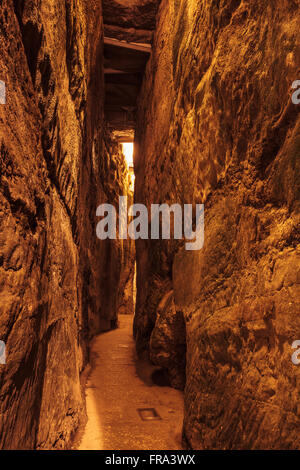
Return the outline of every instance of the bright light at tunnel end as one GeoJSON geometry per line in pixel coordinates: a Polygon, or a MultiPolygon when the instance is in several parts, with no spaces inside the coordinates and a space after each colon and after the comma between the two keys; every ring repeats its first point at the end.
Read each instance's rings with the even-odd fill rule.
{"type": "Polygon", "coordinates": [[[123,143],[122,145],[123,153],[125,157],[125,159],[129,168],[133,167],[133,158],[134,144],[132,143],[123,143]]]}
{"type": "MultiPolygon", "coordinates": [[[[149,234],[149,216],[147,207],[142,204],[133,204],[129,209],[127,196],[119,196],[119,230],[117,230],[117,210],[112,204],[103,204],[98,207],[95,216],[103,218],[97,225],[96,232],[98,239],[103,240],[111,239],[114,240],[118,238],[125,240],[129,237],[134,240],[142,239],[147,240],[159,240],[160,236],[165,240],[169,240],[172,238],[179,240],[185,239],[191,241],[185,244],[185,248],[190,251],[201,250],[204,244],[204,204],[196,204],[196,230],[193,230],[193,204],[184,204],[184,208],[179,204],[173,204],[171,207],[167,204],[151,204],[151,229],[149,234]],[[173,224],[171,221],[171,213],[173,213],[173,224]],[[129,220],[133,218],[128,226],[129,220]]],[[[134,143],[122,143],[122,149],[128,168],[131,179],[131,189],[133,189],[134,181],[134,164],[133,159],[134,147],[134,143]]]]}
{"type": "Polygon", "coordinates": [[[122,150],[125,157],[125,158],[129,172],[130,180],[130,191],[134,191],[135,178],[134,171],[133,152],[134,154],[134,145],[131,141],[126,143],[122,143],[122,150]]]}

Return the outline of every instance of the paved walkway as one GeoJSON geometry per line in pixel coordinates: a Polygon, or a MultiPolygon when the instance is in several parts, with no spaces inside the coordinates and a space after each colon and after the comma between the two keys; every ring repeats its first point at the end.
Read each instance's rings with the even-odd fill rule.
{"type": "Polygon", "coordinates": [[[154,385],[151,381],[151,374],[154,370],[149,365],[136,362],[134,343],[132,336],[132,316],[121,315],[119,319],[120,323],[120,328],[101,335],[95,338],[92,344],[92,369],[86,386],[86,397],[88,420],[85,430],[81,434],[81,441],[78,450],[175,450],[180,449],[182,421],[183,417],[183,394],[173,389],[154,385]],[[162,420],[142,421],[137,409],[155,408],[162,420]]]}

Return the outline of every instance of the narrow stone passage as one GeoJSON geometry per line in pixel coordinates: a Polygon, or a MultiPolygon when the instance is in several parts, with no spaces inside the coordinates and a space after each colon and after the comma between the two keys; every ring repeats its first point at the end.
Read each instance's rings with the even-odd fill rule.
{"type": "Polygon", "coordinates": [[[128,315],[120,315],[119,319],[120,325],[118,329],[97,336],[91,346],[91,361],[92,367],[86,388],[86,399],[88,422],[82,434],[79,450],[172,450],[181,449],[181,436],[183,413],[183,393],[168,387],[162,387],[151,384],[151,374],[155,369],[149,365],[137,363],[132,335],[132,327],[133,317],[128,315]],[[162,419],[157,420],[143,421],[139,414],[138,409],[147,409],[154,408],[162,419]],[[142,368],[143,381],[138,372],[142,368]]]}
{"type": "Polygon", "coordinates": [[[300,450],[300,0],[0,0],[0,450],[52,450],[81,449],[118,450],[159,450],[211,450],[300,450]]]}

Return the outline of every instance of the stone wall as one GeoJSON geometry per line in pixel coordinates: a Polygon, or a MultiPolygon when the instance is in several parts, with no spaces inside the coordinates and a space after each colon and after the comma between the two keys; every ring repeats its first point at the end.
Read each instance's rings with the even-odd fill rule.
{"type": "Polygon", "coordinates": [[[136,184],[135,201],[149,205],[153,203],[205,203],[205,246],[200,252],[187,252],[180,242],[138,240],[137,245],[137,298],[135,330],[138,353],[150,356],[152,361],[168,370],[173,386],[183,387],[184,364],[178,360],[186,347],[185,417],[183,433],[185,446],[195,449],[299,449],[300,368],[291,362],[292,342],[300,338],[299,279],[299,199],[300,109],[291,102],[291,83],[300,78],[299,1],[233,0],[207,2],[203,0],[163,0],[160,6],[152,53],[140,97],[135,151],[136,184]],[[177,333],[183,320],[182,337],[177,333]]]}
{"type": "Polygon", "coordinates": [[[124,268],[124,247],[100,242],[96,236],[96,208],[100,203],[128,192],[127,170],[120,150],[105,133],[103,118],[104,92],[103,88],[102,51],[103,36],[101,3],[97,0],[2,0],[0,10],[0,79],[6,83],[7,103],[0,106],[0,337],[7,344],[7,366],[0,365],[0,449],[61,449],[67,447],[79,423],[84,417],[84,402],[81,394],[80,374],[88,360],[88,341],[95,333],[116,325],[117,319],[116,309],[120,295],[118,283],[124,268]],[[116,289],[106,290],[116,280],[116,289]]]}

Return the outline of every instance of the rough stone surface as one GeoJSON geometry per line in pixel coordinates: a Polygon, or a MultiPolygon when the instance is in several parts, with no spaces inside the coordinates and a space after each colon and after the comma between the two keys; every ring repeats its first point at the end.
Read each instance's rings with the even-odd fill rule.
{"type": "Polygon", "coordinates": [[[243,1],[163,0],[160,6],[152,56],[148,64],[138,110],[135,152],[136,185],[135,200],[142,203],[205,203],[205,246],[200,252],[186,252],[182,244],[169,241],[137,241],[137,303],[134,329],[139,353],[157,356],[154,338],[160,338],[168,351],[168,337],[173,337],[172,324],[169,333],[165,333],[166,323],[159,320],[160,305],[168,292],[174,290],[174,312],[184,312],[187,345],[184,435],[185,446],[195,449],[295,449],[300,447],[299,433],[300,369],[291,362],[292,342],[300,338],[299,273],[299,200],[300,108],[291,103],[291,83],[300,78],[299,1],[270,2],[259,0],[243,1]]]}
{"type": "Polygon", "coordinates": [[[146,30],[131,28],[123,28],[119,26],[109,25],[104,25],[104,33],[106,37],[113,38],[120,40],[129,42],[142,43],[151,43],[153,35],[153,30],[146,30]]]}
{"type": "Polygon", "coordinates": [[[154,30],[156,23],[156,13],[160,0],[103,0],[103,17],[105,25],[113,25],[125,28],[132,28],[142,30],[154,30]]]}
{"type": "Polygon", "coordinates": [[[103,7],[104,31],[105,36],[129,42],[142,43],[151,43],[156,23],[156,15],[160,0],[103,0],[103,7]]]}
{"type": "Polygon", "coordinates": [[[2,0],[0,10],[0,48],[1,79],[6,83],[7,104],[0,107],[0,337],[7,345],[7,365],[0,368],[0,449],[61,449],[67,447],[80,420],[84,418],[84,409],[80,386],[80,373],[88,359],[88,340],[96,333],[117,324],[116,310],[121,294],[118,290],[118,282],[122,274],[125,248],[118,243],[104,244],[96,238],[96,208],[100,203],[127,193],[128,183],[124,159],[118,146],[105,134],[103,121],[102,22],[101,2],[97,0],[51,0],[41,2],[37,0],[2,0]]]}
{"type": "Polygon", "coordinates": [[[150,358],[153,363],[162,367],[168,372],[168,376],[170,380],[171,386],[177,389],[184,389],[185,383],[186,338],[185,335],[185,324],[182,312],[175,309],[173,291],[169,291],[161,301],[157,309],[157,314],[155,326],[152,332],[150,340],[150,358]]]}

